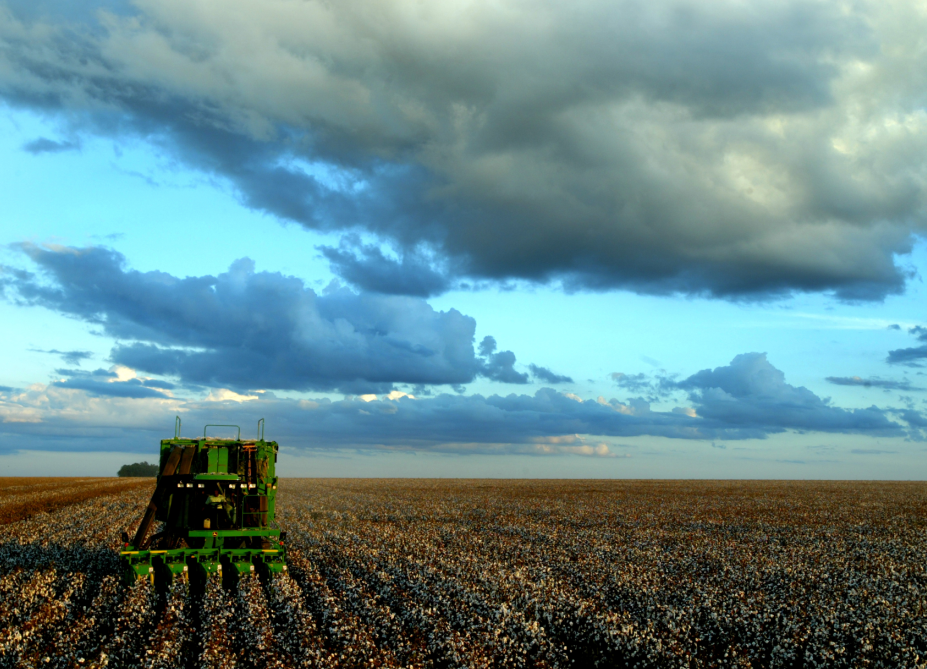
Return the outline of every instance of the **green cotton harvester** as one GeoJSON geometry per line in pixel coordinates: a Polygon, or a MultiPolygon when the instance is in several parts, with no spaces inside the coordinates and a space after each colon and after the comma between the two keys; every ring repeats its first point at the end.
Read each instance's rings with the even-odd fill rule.
{"type": "Polygon", "coordinates": [[[122,536],[124,545],[121,555],[127,583],[145,577],[163,584],[177,578],[203,578],[216,572],[234,580],[239,574],[256,571],[273,573],[286,570],[285,534],[276,527],[274,520],[277,479],[275,472],[278,444],[263,438],[264,419],[259,420],[257,440],[242,440],[239,426],[207,425],[201,439],[181,439],[180,434],[181,420],[177,417],[174,438],[161,441],[159,474],[155,491],[133,539],[124,531],[122,536]],[[235,428],[239,432],[236,439],[222,439],[205,436],[210,427],[235,428]],[[157,532],[148,536],[155,519],[163,523],[157,532]]]}

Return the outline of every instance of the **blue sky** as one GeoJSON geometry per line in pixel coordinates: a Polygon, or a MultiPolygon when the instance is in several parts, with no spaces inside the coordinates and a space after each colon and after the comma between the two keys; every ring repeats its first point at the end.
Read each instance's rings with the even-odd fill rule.
{"type": "Polygon", "coordinates": [[[927,473],[923,332],[924,129],[916,34],[925,17],[903,7],[760,3],[750,15],[727,3],[657,3],[650,9],[590,2],[569,18],[547,3],[434,7],[352,3],[352,11],[309,4],[235,2],[221,17],[206,3],[139,2],[59,8],[55,3],[7,4],[0,14],[0,210],[5,363],[0,374],[0,466],[4,475],[111,474],[124,462],[152,457],[179,413],[190,434],[207,422],[253,423],[263,415],[292,475],[557,477],[923,478],[927,473]]]}

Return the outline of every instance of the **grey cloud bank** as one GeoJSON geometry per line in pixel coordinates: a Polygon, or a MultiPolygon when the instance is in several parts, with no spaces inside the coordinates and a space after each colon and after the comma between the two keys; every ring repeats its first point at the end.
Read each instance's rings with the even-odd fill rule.
{"type": "MultiPolygon", "coordinates": [[[[208,402],[129,395],[129,385],[123,384],[103,399],[104,379],[84,388],[74,382],[25,391],[7,390],[0,400],[0,443],[17,449],[20,435],[30,435],[32,448],[61,449],[56,439],[61,433],[94,440],[118,433],[119,437],[133,425],[143,432],[168,424],[175,411],[194,424],[219,422],[246,423],[264,417],[297,449],[363,448],[473,453],[550,453],[609,454],[608,448],[591,449],[584,441],[586,434],[593,438],[655,436],[686,440],[725,440],[762,439],[788,430],[903,437],[906,431],[879,409],[847,410],[831,406],[805,388],[790,386],[761,353],[738,355],[730,365],[700,372],[678,384],[689,391],[694,408],[654,412],[646,400],[585,400],[544,387],[532,395],[438,395],[432,398],[395,397],[328,399],[280,399],[269,393],[255,393],[249,401],[222,401],[224,394],[211,394],[208,402]]],[[[913,429],[925,423],[921,414],[911,412],[903,418],[913,429]]],[[[140,391],[154,389],[135,384],[140,391]]]]}
{"type": "Polygon", "coordinates": [[[315,229],[366,233],[394,250],[392,254],[353,241],[323,250],[338,273],[364,291],[427,297],[461,281],[562,281],[567,288],[759,298],[795,291],[832,291],[844,299],[877,299],[902,290],[908,274],[894,262],[923,231],[927,115],[922,106],[924,55],[919,46],[927,19],[913,4],[770,2],[471,3],[466,6],[404,2],[281,2],[172,0],[109,6],[102,14],[51,1],[42,12],[16,1],[0,13],[0,96],[12,105],[58,115],[71,132],[145,138],[188,166],[228,180],[246,205],[315,229]]]}
{"type": "Polygon", "coordinates": [[[884,412],[876,407],[848,410],[832,406],[806,388],[787,384],[783,373],[771,365],[763,353],[747,353],[736,356],[728,366],[703,370],[678,383],[677,387],[688,391],[690,400],[695,404],[699,415],[731,426],[740,425],[758,427],[770,432],[786,429],[833,432],[865,432],[887,436],[899,434],[899,426],[888,420],[884,412]]]}
{"type": "Polygon", "coordinates": [[[77,377],[55,382],[51,385],[59,387],[83,390],[95,396],[134,398],[154,398],[167,397],[164,393],[155,388],[148,386],[142,381],[135,379],[123,382],[108,382],[86,377],[77,377]]]}

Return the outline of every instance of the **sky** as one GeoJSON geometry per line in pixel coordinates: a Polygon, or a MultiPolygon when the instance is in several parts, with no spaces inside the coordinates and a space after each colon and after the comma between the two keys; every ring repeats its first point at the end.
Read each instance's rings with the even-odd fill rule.
{"type": "Polygon", "coordinates": [[[916,479],[927,478],[927,323],[924,318],[927,57],[920,43],[927,27],[927,5],[915,2],[338,2],[278,0],[86,2],[0,0],[0,310],[4,323],[0,377],[0,476],[113,475],[123,463],[153,459],[180,415],[185,436],[202,435],[208,423],[236,424],[250,437],[261,417],[281,447],[280,471],[292,476],[916,479]]]}

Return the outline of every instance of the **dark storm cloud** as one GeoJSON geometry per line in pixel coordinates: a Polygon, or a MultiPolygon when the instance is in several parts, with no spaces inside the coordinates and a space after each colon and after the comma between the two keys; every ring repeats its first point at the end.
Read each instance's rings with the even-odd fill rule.
{"type": "MultiPolygon", "coordinates": [[[[921,366],[920,360],[927,358],[927,345],[915,347],[898,349],[890,351],[887,357],[886,362],[893,364],[901,364],[916,367],[921,366]]],[[[916,337],[916,339],[923,342],[927,342],[927,328],[920,326],[909,328],[908,332],[916,337]]]]}
{"type": "Polygon", "coordinates": [[[220,6],[208,2],[147,3],[97,15],[62,2],[62,10],[0,12],[0,93],[9,104],[58,114],[74,131],[143,138],[185,164],[232,182],[245,205],[315,229],[365,232],[396,250],[396,260],[369,246],[324,248],[336,271],[359,288],[390,294],[432,295],[464,279],[562,281],[569,290],[625,288],[642,292],[704,294],[739,298],[764,297],[796,290],[833,291],[845,299],[877,299],[902,289],[907,275],[893,260],[908,251],[925,213],[921,89],[915,74],[924,68],[916,37],[924,31],[917,13],[902,6],[783,2],[733,3],[665,2],[472,4],[464,13],[455,6],[357,2],[249,3],[231,1],[220,6]]]}
{"type": "Polygon", "coordinates": [[[688,392],[699,416],[731,426],[742,425],[768,432],[787,429],[800,431],[853,432],[890,436],[900,434],[900,427],[888,419],[883,411],[875,407],[847,410],[832,406],[804,387],[796,387],[786,383],[783,373],[770,364],[763,353],[745,353],[735,357],[729,366],[703,370],[678,383],[678,387],[688,392]]]}
{"type": "MultiPolygon", "coordinates": [[[[337,390],[351,394],[388,392],[394,383],[463,385],[479,375],[502,382],[525,383],[528,376],[514,370],[515,356],[511,351],[495,352],[495,339],[484,339],[479,359],[473,349],[475,321],[453,309],[439,313],[420,298],[354,292],[335,285],[318,295],[297,278],[269,272],[256,272],[250,259],[237,260],[225,274],[180,279],[162,272],[140,272],[126,268],[122,254],[103,248],[39,247],[27,244],[19,247],[43,270],[44,280],[26,272],[7,272],[1,282],[8,297],[21,303],[43,306],[101,326],[106,334],[124,341],[111,350],[112,361],[147,373],[179,377],[184,383],[247,389],[259,388],[337,390]]],[[[91,387],[76,377],[66,382],[71,387],[91,387]]]]}
{"type": "Polygon", "coordinates": [[[897,381],[874,378],[863,378],[855,376],[853,377],[826,377],[827,382],[838,385],[882,388],[888,390],[895,390],[912,391],[923,390],[922,388],[911,385],[909,381],[897,381]]]}
{"type": "Polygon", "coordinates": [[[553,384],[566,383],[573,383],[573,379],[569,376],[556,374],[546,367],[542,367],[531,363],[528,366],[532,376],[542,381],[553,384]]]}
{"type": "Polygon", "coordinates": [[[67,151],[78,150],[80,146],[79,142],[65,141],[59,142],[45,138],[38,138],[23,145],[22,149],[29,153],[35,154],[48,153],[58,153],[67,151]]]}
{"type": "Polygon", "coordinates": [[[62,351],[55,349],[48,350],[38,349],[30,349],[31,351],[56,355],[61,356],[62,360],[68,364],[79,365],[82,361],[93,357],[93,353],[88,351],[81,351],[77,350],[69,351],[62,351]]]}

